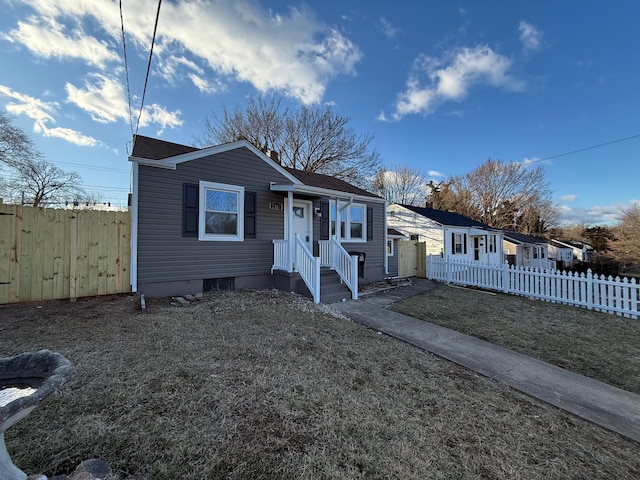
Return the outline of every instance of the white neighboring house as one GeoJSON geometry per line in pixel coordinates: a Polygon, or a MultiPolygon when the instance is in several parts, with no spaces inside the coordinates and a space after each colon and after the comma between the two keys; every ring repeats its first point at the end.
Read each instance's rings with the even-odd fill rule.
{"type": "Polygon", "coordinates": [[[503,233],[500,229],[496,229],[467,217],[456,213],[437,209],[396,204],[392,204],[387,207],[387,225],[411,237],[411,239],[426,243],[426,255],[439,255],[445,258],[453,258],[460,260],[476,261],[486,264],[501,264],[504,260],[502,251],[503,233]]]}
{"type": "Polygon", "coordinates": [[[549,256],[556,259],[556,260],[571,264],[575,261],[581,261],[586,262],[590,261],[594,253],[594,248],[585,243],[577,241],[562,240],[550,239],[549,256]]]}
{"type": "Polygon", "coordinates": [[[549,259],[549,245],[546,239],[523,234],[509,230],[504,230],[503,248],[505,256],[509,263],[513,265],[547,269],[556,269],[556,261],[549,259]]]}

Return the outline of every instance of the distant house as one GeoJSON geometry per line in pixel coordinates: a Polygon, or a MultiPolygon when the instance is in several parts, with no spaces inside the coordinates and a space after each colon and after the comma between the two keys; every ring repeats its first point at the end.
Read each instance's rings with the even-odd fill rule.
{"type": "Polygon", "coordinates": [[[580,261],[587,262],[593,259],[595,252],[591,246],[583,242],[568,240],[564,240],[550,239],[549,255],[559,261],[562,261],[569,265],[575,261],[580,261]]]}
{"type": "Polygon", "coordinates": [[[384,199],[336,178],[287,168],[279,164],[276,154],[269,157],[245,140],[201,149],[137,135],[130,160],[133,165],[131,285],[133,290],[152,296],[180,295],[220,288],[242,289],[271,287],[312,295],[315,301],[329,302],[357,294],[357,284],[383,280],[387,270],[387,252],[384,199]],[[355,272],[350,270],[354,260],[352,253],[357,253],[355,272]],[[333,284],[330,290],[323,286],[333,284]]]}
{"type": "Polygon", "coordinates": [[[531,236],[508,230],[503,230],[504,237],[503,242],[503,249],[505,257],[511,265],[548,269],[556,269],[555,261],[549,258],[549,245],[546,239],[539,237],[531,236]]]}
{"type": "Polygon", "coordinates": [[[409,236],[413,240],[426,243],[426,255],[439,255],[445,257],[500,265],[503,261],[502,247],[503,233],[500,229],[496,229],[467,217],[456,213],[425,207],[419,207],[407,205],[392,204],[387,207],[387,225],[409,236]]]}

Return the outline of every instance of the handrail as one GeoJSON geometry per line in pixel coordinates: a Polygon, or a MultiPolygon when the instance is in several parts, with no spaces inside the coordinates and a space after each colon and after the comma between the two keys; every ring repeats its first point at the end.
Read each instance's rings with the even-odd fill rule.
{"type": "Polygon", "coordinates": [[[352,297],[354,300],[358,298],[358,257],[350,255],[337,240],[335,236],[331,238],[329,245],[330,249],[331,268],[335,270],[343,281],[352,292],[352,297]]]}
{"type": "Polygon", "coordinates": [[[272,266],[272,270],[283,270],[291,272],[291,268],[289,256],[289,241],[282,239],[273,239],[274,251],[274,262],[272,266]]]}
{"type": "Polygon", "coordinates": [[[320,259],[314,256],[307,246],[301,239],[298,233],[295,236],[295,266],[296,270],[300,275],[309,289],[313,297],[315,303],[320,303],[320,259]]]}

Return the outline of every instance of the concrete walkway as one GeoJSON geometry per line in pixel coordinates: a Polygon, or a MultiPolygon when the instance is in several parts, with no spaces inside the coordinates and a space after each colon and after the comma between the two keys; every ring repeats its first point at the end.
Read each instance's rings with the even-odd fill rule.
{"type": "Polygon", "coordinates": [[[640,396],[532,358],[510,350],[440,326],[391,311],[385,307],[397,301],[433,289],[435,284],[425,279],[413,279],[413,285],[362,297],[358,300],[332,304],[331,307],[353,320],[406,342],[508,385],[518,390],[636,441],[640,442],[640,396]]]}

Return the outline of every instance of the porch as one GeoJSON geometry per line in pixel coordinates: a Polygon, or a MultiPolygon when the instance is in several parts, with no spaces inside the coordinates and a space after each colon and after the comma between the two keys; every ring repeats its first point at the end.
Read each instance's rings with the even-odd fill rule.
{"type": "MultiPolygon", "coordinates": [[[[352,299],[358,299],[358,265],[359,257],[348,253],[343,247],[335,236],[328,240],[318,240],[319,257],[315,257],[309,247],[307,242],[302,239],[301,235],[296,233],[293,242],[283,239],[273,240],[274,250],[272,274],[285,274],[290,279],[299,276],[310,293],[315,303],[325,302],[330,303],[337,300],[346,293],[350,293],[352,299]]],[[[297,290],[289,279],[289,289],[297,290]]]]}

